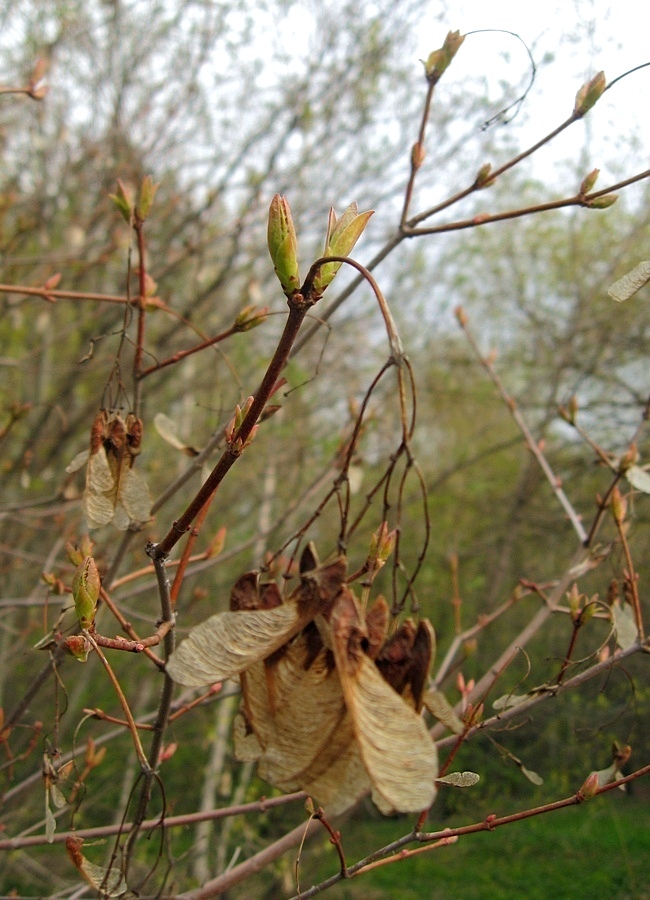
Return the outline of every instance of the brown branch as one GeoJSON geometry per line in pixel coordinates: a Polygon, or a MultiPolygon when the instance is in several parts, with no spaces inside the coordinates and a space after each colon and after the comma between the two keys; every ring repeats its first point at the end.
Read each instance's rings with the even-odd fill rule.
{"type": "MultiPolygon", "coordinates": [[[[611,656],[559,684],[550,684],[538,689],[527,698],[470,728],[464,738],[468,739],[480,731],[500,726],[509,721],[520,716],[540,703],[556,697],[563,692],[577,687],[615,666],[627,658],[641,651],[650,651],[650,645],[647,641],[645,644],[636,644],[624,650],[620,650],[611,656]]],[[[448,746],[453,746],[457,740],[456,734],[446,737],[437,739],[436,744],[439,749],[448,746]]],[[[436,725],[431,731],[433,738],[445,731],[444,726],[436,725]]]]}
{"type": "MultiPolygon", "coordinates": [[[[272,798],[261,798],[260,800],[223,808],[175,816],[168,816],[161,820],[160,816],[145,821],[139,826],[141,831],[153,831],[163,825],[167,828],[193,825],[202,821],[215,820],[252,813],[263,813],[270,809],[299,801],[304,801],[307,795],[303,792],[295,792],[290,794],[272,798]]],[[[0,851],[21,849],[34,846],[43,846],[54,843],[63,843],[72,835],[86,839],[107,837],[130,832],[133,827],[133,822],[116,824],[56,833],[50,839],[45,835],[36,835],[8,838],[0,838],[0,851]]]]}
{"type": "Polygon", "coordinates": [[[296,293],[289,300],[289,314],[284,329],[272,358],[248,412],[237,433],[225,449],[212,471],[184,512],[160,542],[151,548],[150,554],[154,560],[164,559],[187,531],[200,511],[216,491],[230,469],[241,455],[241,449],[250,437],[254,428],[274,390],[305,317],[315,301],[304,298],[301,293],[296,293]]]}
{"type": "MultiPolygon", "coordinates": [[[[399,862],[403,855],[397,852],[407,845],[415,842],[425,844],[444,842],[448,845],[461,836],[488,831],[529,818],[588,802],[580,790],[568,798],[505,816],[488,815],[483,821],[471,825],[445,829],[430,833],[410,833],[378,850],[347,869],[347,878],[352,878],[372,868],[376,862],[391,854],[390,862],[399,862]]],[[[622,785],[650,774],[650,765],[646,765],[632,773],[596,790],[594,796],[605,793],[622,785]]],[[[342,880],[341,873],[337,874],[291,898],[291,900],[306,900],[334,885],[342,880]]],[[[183,894],[182,897],[195,897],[190,894],[183,894]]]]}

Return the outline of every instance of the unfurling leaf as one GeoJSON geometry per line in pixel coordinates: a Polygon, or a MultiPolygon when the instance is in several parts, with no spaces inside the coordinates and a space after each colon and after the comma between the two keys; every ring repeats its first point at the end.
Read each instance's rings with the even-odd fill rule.
{"type": "Polygon", "coordinates": [[[493,701],[492,706],[494,709],[499,711],[508,709],[516,706],[530,699],[530,695],[517,695],[513,693],[509,693],[493,701]]]}
{"type": "MultiPolygon", "coordinates": [[[[351,203],[338,220],[334,208],[330,208],[323,256],[349,256],[362,233],[374,211],[359,213],[357,203],[351,203]]],[[[322,265],[314,281],[314,289],[317,294],[322,294],[332,281],[343,263],[340,262],[331,262],[322,265]]]]}
{"type": "Polygon", "coordinates": [[[625,476],[632,487],[645,493],[650,493],[650,473],[646,468],[636,465],[631,465],[625,472],[625,476]]]}
{"type": "Polygon", "coordinates": [[[474,786],[480,780],[480,776],[476,773],[468,771],[463,772],[453,772],[441,777],[437,778],[435,783],[449,785],[456,787],[463,788],[474,786]]]}
{"type": "Polygon", "coordinates": [[[131,224],[134,210],[134,203],[131,190],[124,183],[121,179],[118,179],[117,184],[118,185],[116,194],[109,194],[109,198],[112,200],[119,210],[122,216],[128,224],[131,224]]]}
{"type": "Polygon", "coordinates": [[[159,187],[159,183],[155,183],[150,175],[146,175],[143,179],[135,212],[138,219],[142,222],[148,217],[157,191],[159,187]]]}
{"type": "Polygon", "coordinates": [[[429,81],[437,81],[447,69],[466,37],[458,31],[448,32],[442,48],[432,52],[424,63],[426,76],[429,81]]]}
{"type": "Polygon", "coordinates": [[[524,776],[532,783],[538,786],[542,785],[544,783],[544,779],[539,775],[535,772],[528,769],[524,766],[520,764],[519,768],[524,776]]]}

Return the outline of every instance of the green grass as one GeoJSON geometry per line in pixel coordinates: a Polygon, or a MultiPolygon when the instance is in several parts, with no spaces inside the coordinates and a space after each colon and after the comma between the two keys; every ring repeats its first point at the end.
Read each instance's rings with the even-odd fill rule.
{"type": "MultiPolygon", "coordinates": [[[[574,807],[505,826],[495,831],[462,836],[456,844],[382,867],[354,880],[338,884],[326,894],[338,900],[386,900],[393,897],[402,900],[481,900],[485,898],[525,898],[529,900],[585,900],[592,898],[611,900],[650,900],[650,878],[647,871],[650,854],[650,806],[642,801],[611,793],[579,808],[574,807]]],[[[365,853],[394,839],[400,834],[399,823],[387,821],[361,822],[351,821],[341,828],[348,862],[353,862],[365,853]]],[[[321,857],[317,871],[308,869],[309,850],[304,851],[301,884],[303,889],[333,874],[336,870],[333,848],[329,848],[329,858],[321,857]]]]}

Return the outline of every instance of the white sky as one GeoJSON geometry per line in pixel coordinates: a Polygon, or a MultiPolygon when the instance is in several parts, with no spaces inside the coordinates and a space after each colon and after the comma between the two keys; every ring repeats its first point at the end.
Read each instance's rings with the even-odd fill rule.
{"type": "MultiPolygon", "coordinates": [[[[610,82],[628,70],[650,60],[648,33],[650,6],[646,10],[640,0],[554,0],[534,3],[523,0],[423,0],[420,25],[414,38],[414,48],[404,48],[414,56],[414,79],[422,73],[419,61],[441,45],[447,31],[459,29],[462,33],[483,29],[502,29],[517,33],[530,49],[538,66],[536,81],[520,114],[508,128],[521,149],[533,143],[571,114],[576,93],[582,83],[602,69],[610,82]],[[446,6],[450,11],[441,24],[440,13],[446,6]]],[[[566,161],[587,158],[588,166],[601,168],[598,189],[650,166],[650,118],[647,114],[650,74],[650,67],[628,77],[605,94],[587,118],[570,129],[535,158],[534,175],[568,188],[562,167],[566,161]],[[639,146],[631,153],[630,136],[637,135],[639,146]]],[[[528,57],[522,43],[505,35],[486,34],[469,36],[439,87],[440,102],[445,103],[445,84],[450,78],[463,79],[489,74],[496,98],[500,95],[499,80],[512,84],[513,77],[524,79],[529,71],[528,57]]],[[[326,4],[329,0],[304,0],[304,8],[294,8],[290,17],[282,23],[282,37],[290,41],[308,31],[309,7],[326,4]]]]}
{"type": "MultiPolygon", "coordinates": [[[[454,0],[448,26],[463,33],[484,28],[502,28],[519,34],[530,48],[537,63],[541,62],[546,54],[554,54],[553,63],[539,67],[535,85],[526,104],[525,116],[530,121],[525,130],[526,142],[536,140],[570,114],[575,94],[581,83],[603,69],[609,82],[631,68],[650,61],[649,31],[650,9],[636,0],[619,0],[615,4],[604,0],[570,0],[532,3],[519,0],[454,0]]],[[[646,113],[650,88],[650,67],[630,76],[607,92],[588,118],[587,132],[578,126],[571,129],[553,152],[560,158],[574,158],[587,137],[594,166],[603,166],[599,186],[606,186],[608,177],[615,178],[618,173],[606,171],[608,161],[622,162],[622,139],[626,141],[631,134],[637,133],[643,147],[635,154],[636,164],[632,171],[625,165],[626,173],[650,167],[650,117],[646,113]]],[[[500,52],[510,52],[511,65],[520,60],[521,72],[526,64],[525,52],[517,42],[504,36],[486,35],[468,38],[453,65],[467,65],[469,71],[485,66],[498,77],[508,78],[513,73],[499,59],[500,52]]],[[[419,41],[419,54],[423,57],[441,43],[440,25],[433,23],[431,28],[422,27],[419,41]]],[[[431,1],[432,12],[440,7],[436,0],[431,1]]]]}

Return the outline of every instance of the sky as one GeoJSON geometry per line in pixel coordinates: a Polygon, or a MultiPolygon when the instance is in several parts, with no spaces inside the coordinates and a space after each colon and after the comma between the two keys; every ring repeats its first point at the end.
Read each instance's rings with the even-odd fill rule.
{"type": "MultiPolygon", "coordinates": [[[[539,69],[524,108],[511,127],[521,148],[533,143],[570,115],[579,86],[602,69],[610,82],[631,68],[650,61],[650,46],[647,39],[647,21],[637,0],[565,0],[561,2],[525,3],[518,0],[422,0],[421,26],[406,53],[413,53],[414,71],[421,74],[420,60],[442,44],[447,30],[459,30],[465,34],[483,29],[502,29],[517,33],[530,50],[539,69]],[[446,6],[449,12],[440,16],[446,6]]],[[[589,164],[602,168],[598,188],[614,183],[626,175],[648,168],[650,140],[650,116],[645,115],[650,79],[650,67],[631,75],[604,94],[591,115],[563,135],[535,158],[535,175],[567,187],[562,175],[567,161],[587,156],[589,164]],[[639,148],[630,153],[630,137],[638,136],[639,148]]],[[[498,97],[499,81],[512,82],[513,73],[525,82],[530,64],[524,44],[507,35],[479,34],[469,35],[444,80],[489,74],[498,97]]],[[[293,9],[291,22],[282,21],[282,33],[291,41],[308,30],[309,8],[327,4],[331,0],[306,0],[293,9]]],[[[439,96],[444,103],[444,82],[439,96]]]]}
{"type": "MultiPolygon", "coordinates": [[[[527,105],[527,134],[532,142],[556,125],[570,113],[576,93],[581,84],[603,69],[609,82],[633,67],[650,61],[650,46],[647,39],[647,17],[636,0],[620,0],[616,4],[602,0],[568,0],[552,3],[523,3],[518,0],[454,0],[448,27],[463,33],[480,29],[501,28],[517,33],[530,48],[539,68],[527,105]],[[553,61],[547,65],[541,62],[552,53],[553,61]]],[[[598,165],[602,156],[603,171],[601,179],[607,175],[607,161],[620,159],[621,148],[631,134],[637,132],[644,147],[650,147],[650,118],[645,113],[650,82],[650,68],[646,68],[616,85],[602,97],[586,127],[592,155],[598,165]]],[[[467,39],[461,51],[468,57],[460,64],[475,67],[482,64],[493,70],[496,78],[509,76],[499,57],[502,51],[510,54],[509,63],[527,66],[525,51],[515,40],[491,35],[477,35],[467,39]]],[[[438,23],[431,27],[421,29],[419,51],[423,57],[441,42],[438,23]]],[[[566,158],[572,141],[585,142],[585,131],[570,129],[571,134],[559,141],[557,152],[566,158]]],[[[647,168],[650,155],[647,151],[638,153],[639,168],[647,168]]],[[[438,9],[439,3],[433,0],[431,10],[438,9]]]]}

